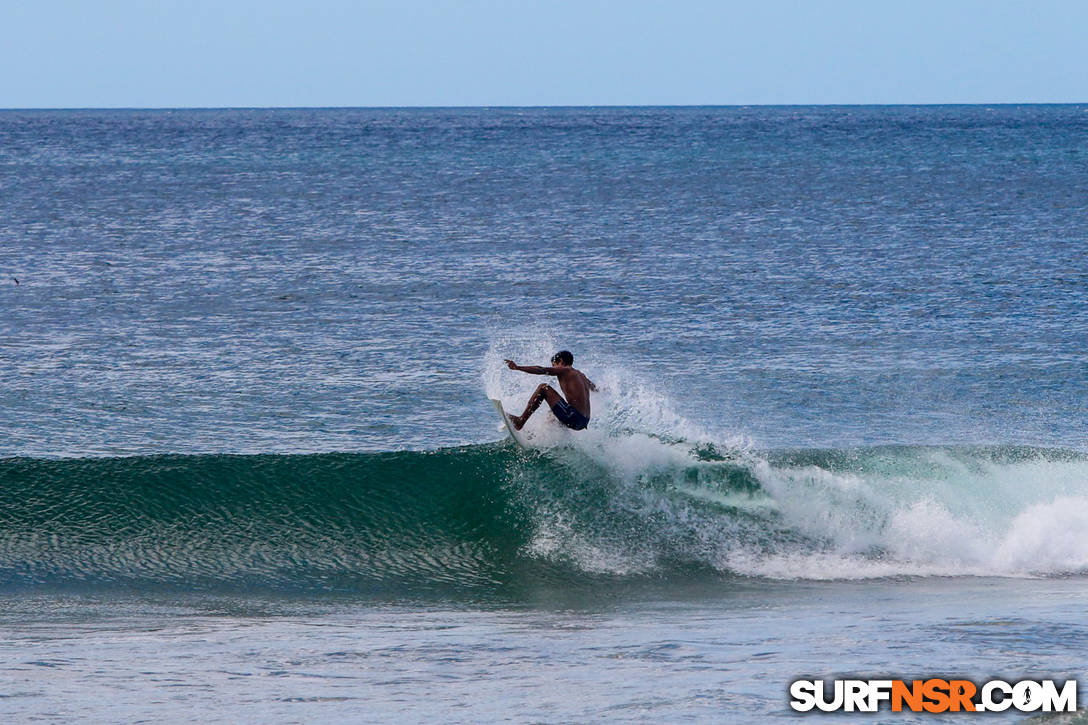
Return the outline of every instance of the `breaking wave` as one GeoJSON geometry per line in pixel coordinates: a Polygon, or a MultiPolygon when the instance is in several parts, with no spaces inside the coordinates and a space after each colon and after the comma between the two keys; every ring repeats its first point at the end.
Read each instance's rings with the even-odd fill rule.
{"type": "Polygon", "coordinates": [[[263,587],[395,594],[399,592],[515,591],[548,582],[561,586],[666,578],[761,577],[777,579],[846,579],[904,576],[1050,576],[1088,572],[1088,455],[1069,451],[1023,447],[882,447],[842,450],[752,451],[628,432],[579,439],[579,443],[523,452],[507,442],[421,452],[295,455],[205,455],[53,460],[22,458],[0,460],[0,588],[70,585],[172,586],[188,588],[263,587]]]}

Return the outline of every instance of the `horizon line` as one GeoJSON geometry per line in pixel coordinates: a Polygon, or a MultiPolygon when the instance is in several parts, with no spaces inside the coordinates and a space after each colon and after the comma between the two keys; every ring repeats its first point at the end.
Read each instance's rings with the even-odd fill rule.
{"type": "Polygon", "coordinates": [[[997,102],[839,103],[740,103],[706,104],[547,104],[524,105],[494,104],[466,105],[355,105],[301,106],[283,105],[229,106],[22,106],[0,107],[0,112],[19,111],[196,111],[229,110],[458,110],[587,109],[675,109],[722,108],[840,108],[885,107],[1023,106],[1079,106],[1088,105],[1088,101],[1003,101],[997,102]]]}

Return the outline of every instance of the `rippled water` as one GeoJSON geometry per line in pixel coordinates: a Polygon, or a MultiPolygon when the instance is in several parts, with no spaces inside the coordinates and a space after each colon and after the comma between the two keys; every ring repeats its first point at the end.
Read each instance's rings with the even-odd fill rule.
{"type": "MultiPolygon", "coordinates": [[[[0,681],[5,687],[4,711],[14,721],[119,722],[187,720],[197,710],[205,722],[502,722],[743,722],[796,721],[787,708],[787,683],[800,677],[920,677],[970,674],[976,678],[1084,678],[1083,654],[1088,635],[1082,613],[1086,603],[1083,582],[982,581],[781,586],[740,582],[728,592],[662,591],[656,600],[596,601],[545,594],[530,606],[506,610],[413,606],[361,608],[351,603],[176,598],[98,599],[92,596],[22,600],[0,615],[0,681]]],[[[876,722],[960,722],[963,714],[883,714],[848,717],[876,722]]],[[[1018,717],[1007,713],[984,719],[1007,722],[1018,717]]]]}
{"type": "Polygon", "coordinates": [[[0,453],[44,455],[209,451],[251,452],[423,448],[496,439],[479,381],[488,353],[534,351],[542,337],[572,349],[588,371],[638,373],[688,418],[720,432],[747,434],[763,445],[1016,442],[1085,448],[1088,247],[1088,113],[1083,106],[979,107],[863,108],[0,112],[0,250],[12,282],[1,285],[0,453]]]}
{"type": "MultiPolygon", "coordinates": [[[[196,708],[214,722],[510,721],[759,722],[789,719],[787,683],[801,676],[1085,677],[1088,468],[1088,106],[129,111],[0,111],[0,710],[9,721],[186,721],[196,708]],[[572,447],[523,455],[504,443],[488,395],[516,406],[537,381],[505,370],[501,357],[540,364],[561,346],[602,386],[591,427],[572,447]]],[[[531,424],[547,439],[546,411],[531,424]]]]}

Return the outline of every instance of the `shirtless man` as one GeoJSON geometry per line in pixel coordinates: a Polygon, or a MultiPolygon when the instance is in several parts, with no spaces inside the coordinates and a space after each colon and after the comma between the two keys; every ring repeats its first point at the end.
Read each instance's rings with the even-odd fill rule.
{"type": "Polygon", "coordinates": [[[572,367],[573,355],[568,351],[563,350],[555,354],[551,361],[552,367],[530,366],[520,366],[510,359],[504,360],[510,369],[537,375],[549,375],[556,376],[566,399],[546,383],[540,384],[534,392],[521,416],[509,416],[516,430],[521,430],[529,418],[545,399],[555,416],[561,423],[574,430],[584,430],[588,425],[591,411],[590,406],[590,391],[598,391],[597,387],[580,371],[572,367]]]}

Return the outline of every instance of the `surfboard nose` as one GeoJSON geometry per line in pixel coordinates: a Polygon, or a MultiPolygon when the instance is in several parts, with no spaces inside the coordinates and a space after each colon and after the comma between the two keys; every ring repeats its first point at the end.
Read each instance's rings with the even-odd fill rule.
{"type": "Polygon", "coordinates": [[[528,443],[522,432],[515,429],[509,415],[505,410],[501,401],[497,399],[490,399],[500,416],[505,426],[511,437],[518,446],[522,448],[529,448],[528,443]]]}

